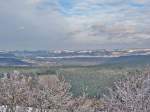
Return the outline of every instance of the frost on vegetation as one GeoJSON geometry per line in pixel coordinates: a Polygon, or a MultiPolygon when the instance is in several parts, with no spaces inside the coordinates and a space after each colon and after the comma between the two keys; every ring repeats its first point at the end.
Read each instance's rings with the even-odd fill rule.
{"type": "Polygon", "coordinates": [[[109,89],[110,91],[110,97],[106,97],[105,95],[105,101],[107,109],[107,112],[150,112],[150,72],[148,71],[144,71],[146,72],[136,72],[128,75],[126,78],[115,83],[115,85],[113,89],[109,89]]]}
{"type": "Polygon", "coordinates": [[[17,72],[4,74],[0,79],[0,112],[150,112],[150,72],[147,71],[143,72],[138,72],[127,75],[126,77],[121,80],[114,83],[114,87],[110,89],[109,90],[109,95],[101,99],[93,98],[89,98],[85,93],[81,96],[77,97],[73,97],[71,92],[70,91],[71,87],[70,83],[66,82],[63,76],[58,76],[58,80],[55,86],[49,86],[41,84],[38,76],[32,74],[28,74],[20,73],[16,71],[17,72]]]}

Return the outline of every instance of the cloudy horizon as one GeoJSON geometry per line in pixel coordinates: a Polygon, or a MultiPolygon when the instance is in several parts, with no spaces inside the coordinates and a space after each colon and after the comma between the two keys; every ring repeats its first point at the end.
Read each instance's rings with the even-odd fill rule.
{"type": "Polygon", "coordinates": [[[1,0],[0,3],[0,49],[7,50],[42,50],[75,49],[115,49],[138,48],[150,48],[150,18],[150,0],[87,0],[38,0],[1,0]]]}

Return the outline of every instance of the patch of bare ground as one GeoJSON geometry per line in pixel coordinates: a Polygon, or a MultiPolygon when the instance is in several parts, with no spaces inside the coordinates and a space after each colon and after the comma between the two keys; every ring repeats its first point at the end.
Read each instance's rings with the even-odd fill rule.
{"type": "Polygon", "coordinates": [[[41,75],[40,77],[39,75],[39,80],[40,84],[41,84],[48,87],[54,88],[57,84],[57,83],[59,80],[57,76],[55,75],[41,75]]]}

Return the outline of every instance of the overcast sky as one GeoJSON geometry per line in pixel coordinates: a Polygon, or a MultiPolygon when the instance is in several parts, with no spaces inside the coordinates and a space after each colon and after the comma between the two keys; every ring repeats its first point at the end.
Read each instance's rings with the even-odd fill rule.
{"type": "Polygon", "coordinates": [[[0,49],[9,50],[42,50],[75,49],[109,49],[132,48],[150,48],[150,0],[0,0],[0,49]]]}

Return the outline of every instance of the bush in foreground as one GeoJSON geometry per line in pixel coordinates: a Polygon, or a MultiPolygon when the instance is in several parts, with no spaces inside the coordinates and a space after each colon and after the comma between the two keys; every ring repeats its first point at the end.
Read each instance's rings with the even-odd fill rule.
{"type": "Polygon", "coordinates": [[[105,97],[106,109],[107,107],[106,111],[109,112],[150,112],[150,73],[148,72],[141,73],[139,72],[134,72],[136,73],[129,74],[126,78],[115,83],[115,87],[112,89],[110,89],[110,97],[105,97]]]}
{"type": "Polygon", "coordinates": [[[1,78],[0,81],[0,111],[3,112],[150,112],[150,73],[148,72],[138,72],[130,74],[125,78],[115,83],[114,88],[110,89],[109,90],[109,96],[106,96],[102,99],[90,98],[85,94],[82,95],[84,96],[76,97],[72,97],[72,95],[70,92],[71,85],[67,82],[65,81],[64,77],[60,76],[58,76],[58,80],[59,79],[55,85],[50,87],[46,85],[41,84],[39,80],[38,76],[30,74],[24,74],[16,72],[9,74],[4,74],[5,77],[1,78]]]}
{"type": "Polygon", "coordinates": [[[48,112],[48,110],[57,109],[64,109],[67,107],[67,103],[71,100],[71,93],[69,92],[70,86],[70,84],[66,82],[62,77],[61,80],[57,81],[56,85],[54,87],[50,87],[40,84],[38,76],[26,74],[23,74],[16,72],[10,74],[5,74],[6,76],[0,79],[0,105],[1,107],[5,107],[5,111],[8,112],[16,112],[18,109],[18,112],[22,112],[21,111],[24,110],[23,112],[25,112],[29,110],[29,109],[33,111],[31,112],[38,112],[36,111],[43,112],[48,112]],[[19,111],[18,108],[21,108],[19,111]]]}

